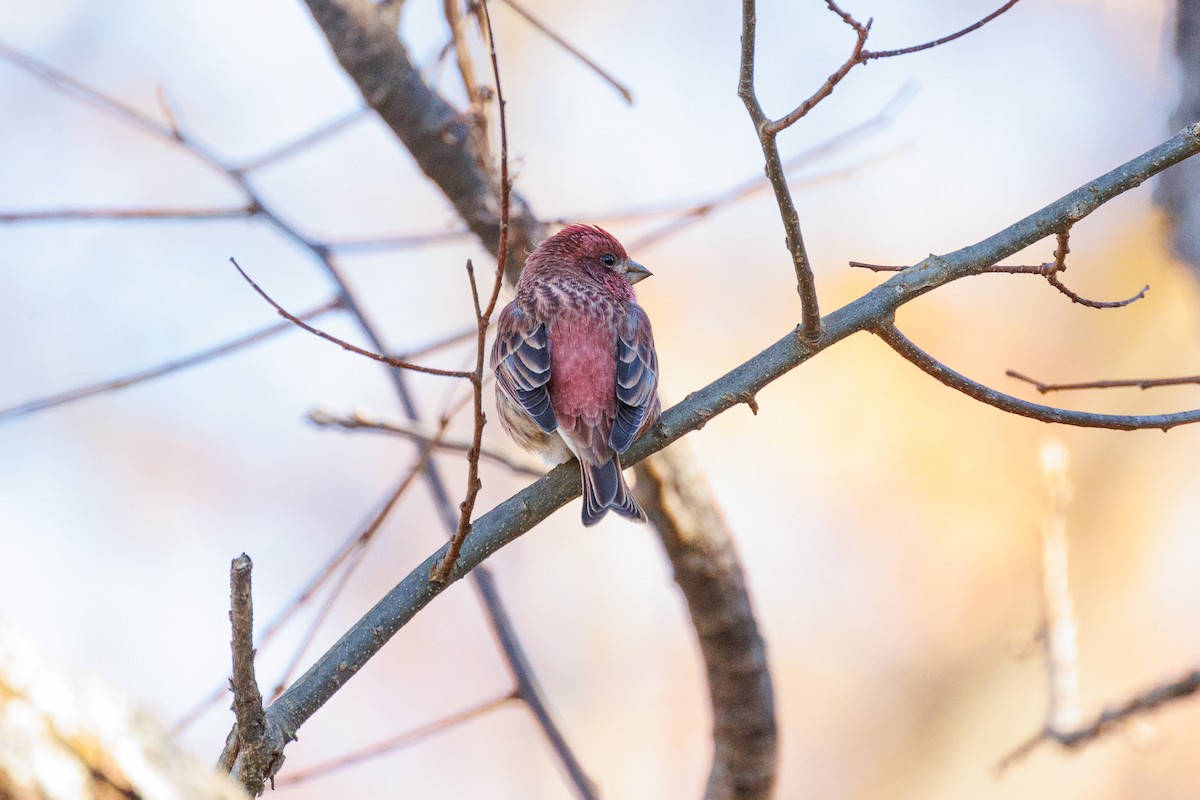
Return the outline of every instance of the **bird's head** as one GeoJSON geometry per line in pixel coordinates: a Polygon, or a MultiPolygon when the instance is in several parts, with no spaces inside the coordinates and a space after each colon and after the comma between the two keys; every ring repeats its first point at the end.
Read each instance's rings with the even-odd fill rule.
{"type": "Polygon", "coordinates": [[[577,224],[569,226],[541,243],[531,257],[530,261],[545,259],[568,264],[595,277],[603,283],[611,283],[615,277],[628,286],[652,275],[650,271],[630,258],[619,241],[607,231],[595,226],[577,224]]]}

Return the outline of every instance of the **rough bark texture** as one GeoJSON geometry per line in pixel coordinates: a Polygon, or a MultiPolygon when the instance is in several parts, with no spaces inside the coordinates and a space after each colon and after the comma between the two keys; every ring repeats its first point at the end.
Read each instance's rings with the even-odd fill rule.
{"type": "Polygon", "coordinates": [[[765,643],[758,629],[743,573],[730,532],[703,474],[698,469],[684,441],[637,464],[636,496],[660,536],[674,570],[674,576],[685,597],[706,667],[713,714],[714,754],[705,800],[759,800],[772,797],[776,774],[777,740],[773,688],[767,664],[765,643]]]}
{"type": "MultiPolygon", "coordinates": [[[[498,182],[473,134],[471,116],[459,113],[425,83],[394,28],[376,6],[364,0],[305,0],[308,7],[343,69],[357,84],[365,101],[398,136],[427,176],[445,195],[471,231],[495,254],[499,243],[500,213],[498,182]]],[[[516,192],[511,195],[507,267],[509,280],[514,282],[526,255],[545,235],[545,227],[535,218],[526,201],[516,192]]]]}
{"type": "MultiPolygon", "coordinates": [[[[1200,271],[1200,161],[1193,159],[1162,175],[1156,191],[1156,200],[1170,215],[1173,247],[1177,255],[1200,271]]],[[[1200,0],[1179,0],[1176,17],[1175,44],[1180,74],[1180,100],[1170,119],[1170,129],[1175,130],[1200,120],[1200,0]]]]}

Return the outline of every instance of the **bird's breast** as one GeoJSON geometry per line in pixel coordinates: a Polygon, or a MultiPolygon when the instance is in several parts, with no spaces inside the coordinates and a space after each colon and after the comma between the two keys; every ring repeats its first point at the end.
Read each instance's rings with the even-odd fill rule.
{"type": "Polygon", "coordinates": [[[560,422],[571,428],[580,417],[593,424],[611,421],[616,409],[615,390],[615,331],[610,314],[567,314],[558,319],[549,331],[552,366],[550,392],[554,411],[560,422]]]}

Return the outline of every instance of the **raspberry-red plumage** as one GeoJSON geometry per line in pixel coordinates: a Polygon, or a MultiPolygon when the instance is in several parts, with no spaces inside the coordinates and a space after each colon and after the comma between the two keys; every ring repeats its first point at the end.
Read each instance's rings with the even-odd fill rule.
{"type": "Polygon", "coordinates": [[[565,461],[572,453],[579,459],[584,490],[583,522],[594,525],[610,508],[629,518],[646,519],[622,479],[620,456],[660,415],[657,393],[658,367],[649,320],[638,305],[631,282],[649,273],[630,259],[618,240],[598,227],[573,225],[544,241],[529,257],[518,283],[516,298],[500,312],[491,364],[497,375],[497,404],[503,426],[518,443],[555,461],[565,461]]]}

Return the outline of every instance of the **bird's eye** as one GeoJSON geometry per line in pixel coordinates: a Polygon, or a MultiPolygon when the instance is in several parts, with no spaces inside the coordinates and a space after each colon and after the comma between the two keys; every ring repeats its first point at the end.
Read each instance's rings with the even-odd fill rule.
{"type": "Polygon", "coordinates": [[[600,257],[601,262],[606,266],[610,267],[615,265],[616,261],[615,257],[611,254],[606,254],[600,257]]]}

